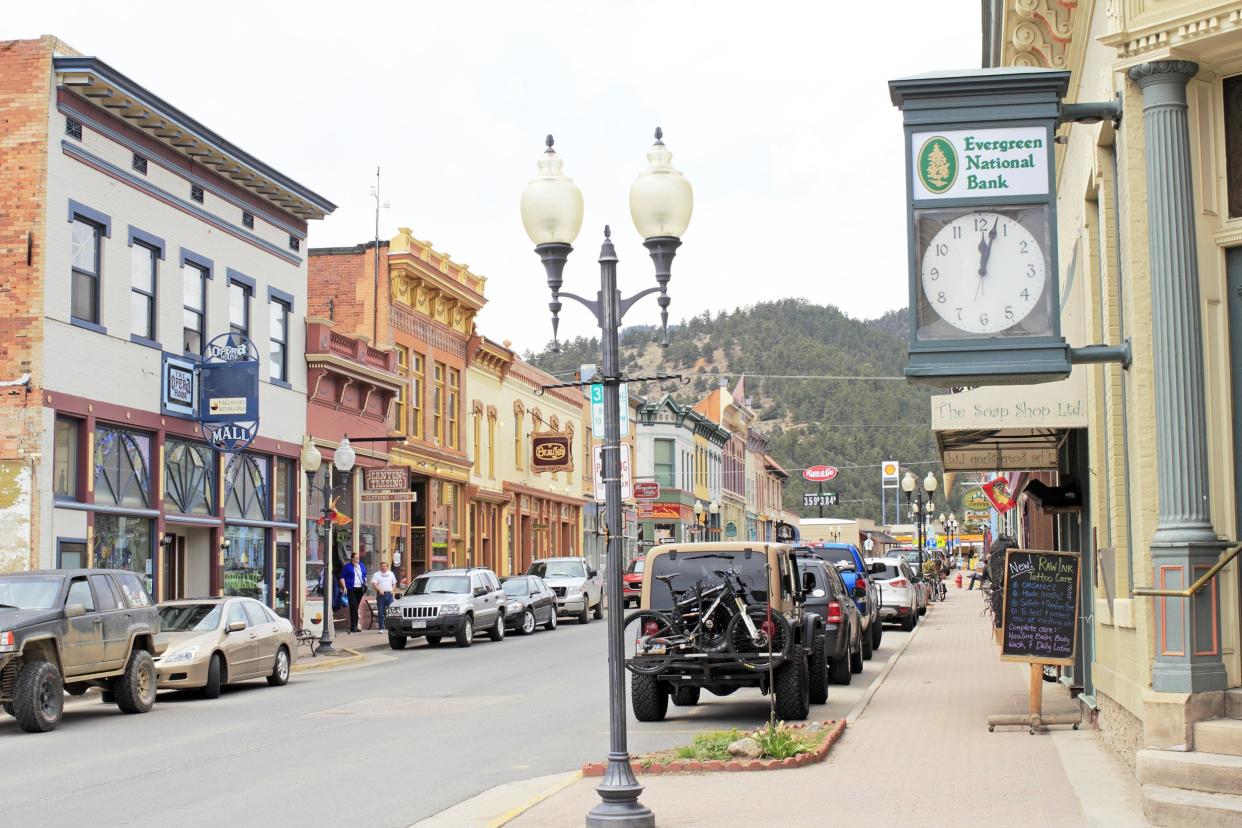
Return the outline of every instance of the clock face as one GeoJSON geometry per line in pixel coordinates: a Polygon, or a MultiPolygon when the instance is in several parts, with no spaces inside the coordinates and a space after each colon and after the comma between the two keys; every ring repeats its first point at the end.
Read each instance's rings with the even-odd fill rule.
{"type": "Polygon", "coordinates": [[[954,328],[974,334],[999,334],[1021,323],[1041,304],[1046,288],[1046,256],[1041,244],[1027,227],[1010,215],[997,212],[979,211],[960,214],[943,224],[921,253],[921,281],[927,304],[946,322],[954,328]]]}

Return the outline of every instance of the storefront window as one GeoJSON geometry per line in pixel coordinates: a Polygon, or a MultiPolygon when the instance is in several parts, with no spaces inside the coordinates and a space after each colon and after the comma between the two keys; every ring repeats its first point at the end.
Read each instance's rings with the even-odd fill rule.
{"type": "Polygon", "coordinates": [[[292,569],[292,544],[283,542],[278,542],[275,547],[274,560],[274,608],[278,615],[286,618],[290,618],[290,584],[292,569]]]}
{"type": "Polygon", "coordinates": [[[152,519],[97,513],[94,519],[93,544],[93,566],[99,568],[131,570],[144,578],[148,592],[154,594],[151,559],[153,524],[152,519]]]}
{"type": "Polygon", "coordinates": [[[101,425],[96,428],[94,458],[94,478],[95,500],[96,504],[132,507],[148,507],[150,482],[149,468],[150,450],[150,435],[101,425]]]}
{"type": "Polygon", "coordinates": [[[289,522],[293,520],[294,508],[296,500],[295,473],[294,462],[287,458],[276,458],[274,492],[274,520],[289,522]]]}
{"type": "Polygon", "coordinates": [[[79,433],[79,423],[75,420],[58,417],[55,422],[54,465],[54,496],[75,499],[77,498],[77,480],[79,433]]]}
{"type": "Polygon", "coordinates": [[[358,520],[359,526],[359,549],[360,561],[365,564],[368,573],[376,572],[381,556],[381,532],[384,504],[367,502],[360,505],[358,520]]]}
{"type": "Polygon", "coordinates": [[[245,454],[235,456],[228,462],[225,497],[226,503],[226,515],[230,517],[254,520],[270,520],[270,512],[268,482],[270,475],[270,467],[268,458],[245,454]]]}
{"type": "Polygon", "coordinates": [[[184,514],[214,515],[214,476],[215,454],[208,446],[175,439],[167,439],[165,447],[165,481],[164,504],[167,511],[184,514]]]}
{"type": "Polygon", "coordinates": [[[268,530],[254,527],[227,526],[225,533],[227,547],[224,551],[224,595],[250,597],[268,604],[268,589],[266,581],[267,541],[268,530]]]}

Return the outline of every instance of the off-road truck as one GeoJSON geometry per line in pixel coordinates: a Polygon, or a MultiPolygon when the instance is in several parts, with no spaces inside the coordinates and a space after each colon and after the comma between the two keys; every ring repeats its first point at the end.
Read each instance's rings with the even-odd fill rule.
{"type": "Polygon", "coordinates": [[[78,696],[94,685],[104,689],[104,701],[113,701],[125,713],[144,713],[152,708],[156,696],[155,639],[160,627],[158,613],[139,575],[126,570],[68,569],[35,571],[0,575],[0,705],[28,733],[54,730],[62,717],[65,692],[78,696]]]}
{"type": "Polygon", "coordinates": [[[806,719],[812,697],[821,704],[827,695],[828,674],[821,617],[804,610],[802,588],[791,547],[783,544],[755,542],[668,544],[653,548],[648,554],[643,575],[640,609],[626,617],[623,639],[627,669],[631,672],[631,704],[639,721],[660,721],[666,716],[669,699],[681,707],[698,703],[702,689],[725,697],[741,687],[756,687],[764,694],[775,693],[776,714],[785,721],[806,719]]]}

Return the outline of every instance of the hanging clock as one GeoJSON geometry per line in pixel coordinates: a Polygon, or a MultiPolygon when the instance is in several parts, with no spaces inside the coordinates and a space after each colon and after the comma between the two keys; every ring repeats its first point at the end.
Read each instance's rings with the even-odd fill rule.
{"type": "Polygon", "coordinates": [[[893,102],[903,110],[908,211],[910,341],[906,376],[913,382],[942,386],[1033,383],[1062,379],[1071,372],[1070,349],[1060,330],[1059,270],[1056,234],[1055,135],[1069,72],[1005,68],[964,73],[930,74],[889,82],[893,102]]]}

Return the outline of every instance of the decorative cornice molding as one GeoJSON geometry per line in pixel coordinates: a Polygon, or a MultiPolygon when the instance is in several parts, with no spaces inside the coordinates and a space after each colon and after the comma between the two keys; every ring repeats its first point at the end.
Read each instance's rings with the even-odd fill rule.
{"type": "Polygon", "coordinates": [[[1007,66],[1038,67],[1060,69],[1068,68],[1068,48],[1072,40],[1074,25],[1073,17],[1078,5],[1078,0],[1008,0],[1008,7],[1005,17],[1005,40],[1002,52],[1002,63],[1007,66]]]}
{"type": "Polygon", "coordinates": [[[1123,12],[1119,7],[1133,5],[1119,0],[1109,0],[1109,12],[1110,34],[1100,38],[1101,42],[1116,49],[1118,58],[1123,60],[1189,46],[1198,41],[1224,34],[1242,32],[1242,2],[1236,2],[1208,11],[1199,10],[1185,16],[1127,30],[1124,17],[1132,16],[1128,7],[1123,12]]]}

